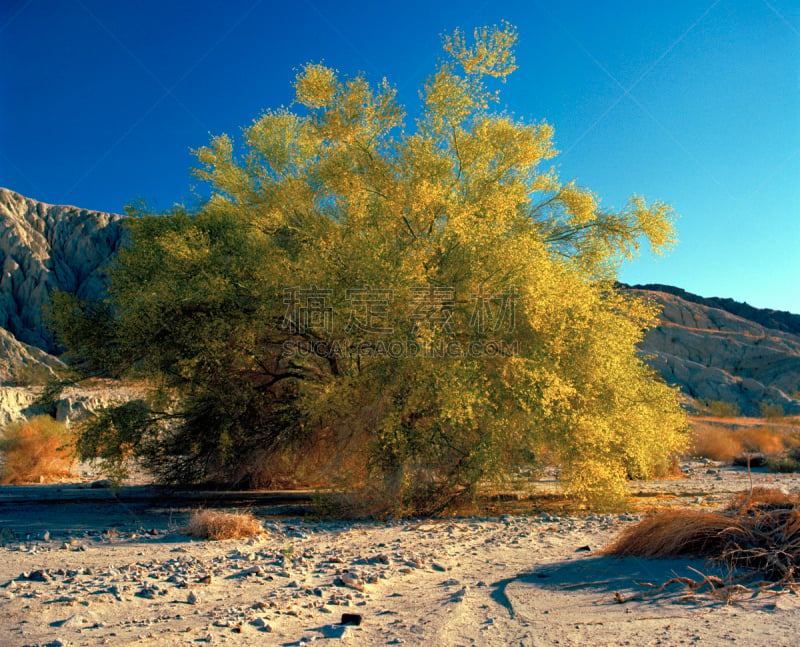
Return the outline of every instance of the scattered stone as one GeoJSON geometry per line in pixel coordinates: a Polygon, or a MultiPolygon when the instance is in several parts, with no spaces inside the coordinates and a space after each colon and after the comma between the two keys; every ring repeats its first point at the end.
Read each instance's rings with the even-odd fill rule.
{"type": "Polygon", "coordinates": [[[187,602],[192,605],[196,605],[200,602],[200,598],[194,591],[190,591],[187,596],[187,602]]]}

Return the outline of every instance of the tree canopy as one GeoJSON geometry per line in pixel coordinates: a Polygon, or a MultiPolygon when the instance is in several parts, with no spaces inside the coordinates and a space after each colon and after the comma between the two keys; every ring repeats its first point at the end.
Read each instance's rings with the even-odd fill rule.
{"type": "Polygon", "coordinates": [[[263,483],[282,468],[311,471],[388,509],[422,512],[438,510],[486,479],[507,477],[518,467],[545,458],[558,464],[567,489],[590,504],[624,497],[626,477],[652,477],[684,446],[686,422],[675,391],[659,381],[636,354],[636,345],[656,314],[652,307],[613,287],[618,266],[638,253],[644,241],[659,253],[675,242],[671,207],[635,196],[621,210],[604,209],[592,191],[561,179],[549,162],[556,154],[548,123],[523,123],[498,110],[499,96],[490,86],[514,72],[515,30],[505,25],[476,30],[470,39],[459,30],[443,40],[446,57],[422,88],[419,115],[410,126],[394,90],[386,80],[374,87],[362,75],[348,78],[321,64],[307,64],[295,78],[295,106],[266,111],[247,128],[240,143],[222,134],[197,151],[197,177],[211,185],[211,198],[192,212],[179,207],[163,215],[137,211],[126,222],[132,236],[111,267],[108,300],[84,304],[61,294],[54,307],[62,339],[86,374],[146,378],[153,397],[106,411],[81,431],[81,451],[114,461],[134,453],[144,457],[165,476],[183,479],[212,478],[263,483]]]}

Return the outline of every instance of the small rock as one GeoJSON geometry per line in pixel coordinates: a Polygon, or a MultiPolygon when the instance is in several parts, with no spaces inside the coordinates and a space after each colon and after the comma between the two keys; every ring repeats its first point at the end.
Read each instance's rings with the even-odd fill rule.
{"type": "Polygon", "coordinates": [[[251,621],[251,625],[256,628],[267,633],[272,632],[272,628],[267,622],[264,618],[258,617],[251,621]]]}
{"type": "Polygon", "coordinates": [[[364,617],[361,614],[343,613],[341,618],[340,625],[347,625],[360,626],[364,617]]]}
{"type": "Polygon", "coordinates": [[[90,620],[85,616],[79,614],[75,614],[63,620],[52,624],[56,626],[67,628],[79,628],[84,626],[90,623],[90,620]]]}
{"type": "Polygon", "coordinates": [[[136,595],[139,597],[147,599],[154,599],[157,594],[157,589],[150,587],[145,587],[139,590],[136,595]]]}
{"type": "Polygon", "coordinates": [[[338,639],[344,638],[350,635],[352,630],[350,625],[324,625],[321,630],[324,637],[333,639],[340,638],[338,639]]]}
{"type": "Polygon", "coordinates": [[[452,598],[454,602],[459,602],[463,601],[467,594],[467,590],[468,590],[467,586],[463,586],[460,590],[453,594],[452,598]]]}
{"type": "Polygon", "coordinates": [[[37,582],[49,582],[50,579],[46,571],[40,569],[31,572],[26,579],[37,582]]]}
{"type": "Polygon", "coordinates": [[[346,572],[341,574],[340,578],[339,578],[343,585],[347,587],[352,588],[361,592],[366,592],[366,586],[362,580],[351,573],[346,572]]]}
{"type": "Polygon", "coordinates": [[[200,602],[200,598],[194,591],[190,591],[187,596],[187,602],[192,605],[196,605],[200,602]]]}

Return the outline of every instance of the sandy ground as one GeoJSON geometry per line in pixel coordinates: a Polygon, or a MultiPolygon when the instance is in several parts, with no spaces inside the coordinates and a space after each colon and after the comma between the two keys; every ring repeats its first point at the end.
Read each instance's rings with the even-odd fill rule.
{"type": "MultiPolygon", "coordinates": [[[[47,503],[54,486],[40,486],[40,497],[26,495],[26,504],[13,503],[15,490],[0,487],[0,646],[9,647],[28,645],[298,645],[310,644],[467,646],[602,645],[798,645],[800,595],[758,589],[753,583],[747,589],[712,592],[708,585],[694,592],[681,583],[660,587],[677,574],[698,581],[716,569],[702,562],[610,558],[597,555],[599,550],[639,518],[638,514],[571,516],[548,513],[374,522],[317,521],[300,517],[271,517],[256,509],[266,528],[261,538],[212,542],[194,541],[177,532],[189,510],[92,501],[47,503]],[[355,615],[360,625],[342,625],[343,614],[355,615]]],[[[688,479],[632,485],[640,501],[712,507],[750,485],[746,471],[697,462],[684,465],[688,479]]],[[[753,482],[800,490],[798,476],[753,473],[753,482]]]]}

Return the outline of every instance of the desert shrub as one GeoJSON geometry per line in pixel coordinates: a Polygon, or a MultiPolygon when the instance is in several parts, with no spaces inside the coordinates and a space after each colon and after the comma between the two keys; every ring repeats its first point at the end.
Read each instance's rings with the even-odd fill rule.
{"type": "Polygon", "coordinates": [[[17,386],[28,387],[45,385],[53,378],[54,374],[53,370],[44,364],[30,363],[17,367],[14,371],[12,377],[12,383],[17,386]]]}
{"type": "Polygon", "coordinates": [[[800,472],[800,461],[794,458],[787,456],[777,456],[768,459],[767,464],[769,471],[779,473],[791,473],[800,472]]]}
{"type": "Polygon", "coordinates": [[[0,482],[9,484],[14,483],[36,483],[59,478],[70,475],[70,468],[74,459],[74,439],[64,423],[57,421],[48,415],[40,415],[30,419],[9,424],[3,431],[3,438],[0,442],[0,451],[5,452],[5,459],[0,476],[0,482]]]}
{"type": "Polygon", "coordinates": [[[658,308],[614,287],[618,264],[637,255],[644,242],[659,254],[674,243],[672,209],[634,195],[620,210],[605,210],[590,190],[558,178],[549,160],[555,155],[552,127],[544,123],[523,124],[495,110],[493,84],[514,71],[515,31],[509,26],[475,30],[473,44],[459,31],[444,40],[448,57],[424,85],[418,119],[409,129],[394,89],[315,64],[304,66],[295,79],[295,110],[266,110],[246,131],[241,145],[223,134],[198,151],[197,177],[210,184],[211,198],[191,212],[179,207],[164,215],[138,211],[125,222],[131,237],[110,268],[109,299],[87,304],[65,295],[53,298],[60,337],[75,363],[89,375],[147,377],[157,386],[146,408],[135,411],[140,423],[93,435],[101,442],[80,444],[88,452],[119,448],[120,461],[131,448],[168,480],[216,479],[243,484],[268,481],[276,458],[324,447],[326,478],[341,490],[384,502],[397,513],[435,512],[472,493],[480,482],[513,472],[534,451],[545,446],[562,466],[568,490],[587,503],[623,497],[627,475],[643,479],[668,468],[672,455],[685,448],[686,421],[677,390],[661,382],[637,355],[636,345],[655,320],[658,308]],[[167,413],[172,423],[161,429],[146,423],[167,413]]]}
{"type": "Polygon", "coordinates": [[[759,407],[760,415],[765,418],[781,418],[785,416],[785,411],[782,405],[778,404],[772,404],[765,402],[760,402],[759,407]]]}
{"type": "Polygon", "coordinates": [[[755,488],[753,491],[738,494],[723,512],[708,512],[685,510],[662,511],[648,517],[628,529],[603,552],[610,555],[663,558],[687,556],[712,559],[730,567],[754,569],[765,578],[772,580],[795,580],[800,574],[800,502],[797,495],[766,488],[755,488]]]}
{"type": "Polygon", "coordinates": [[[214,540],[239,539],[251,537],[263,534],[263,528],[260,522],[250,513],[237,513],[212,510],[200,510],[193,513],[186,525],[181,530],[182,534],[199,539],[214,540]]]}
{"type": "Polygon", "coordinates": [[[703,407],[712,417],[738,417],[741,413],[740,409],[736,403],[722,400],[703,401],[703,407]]]}

